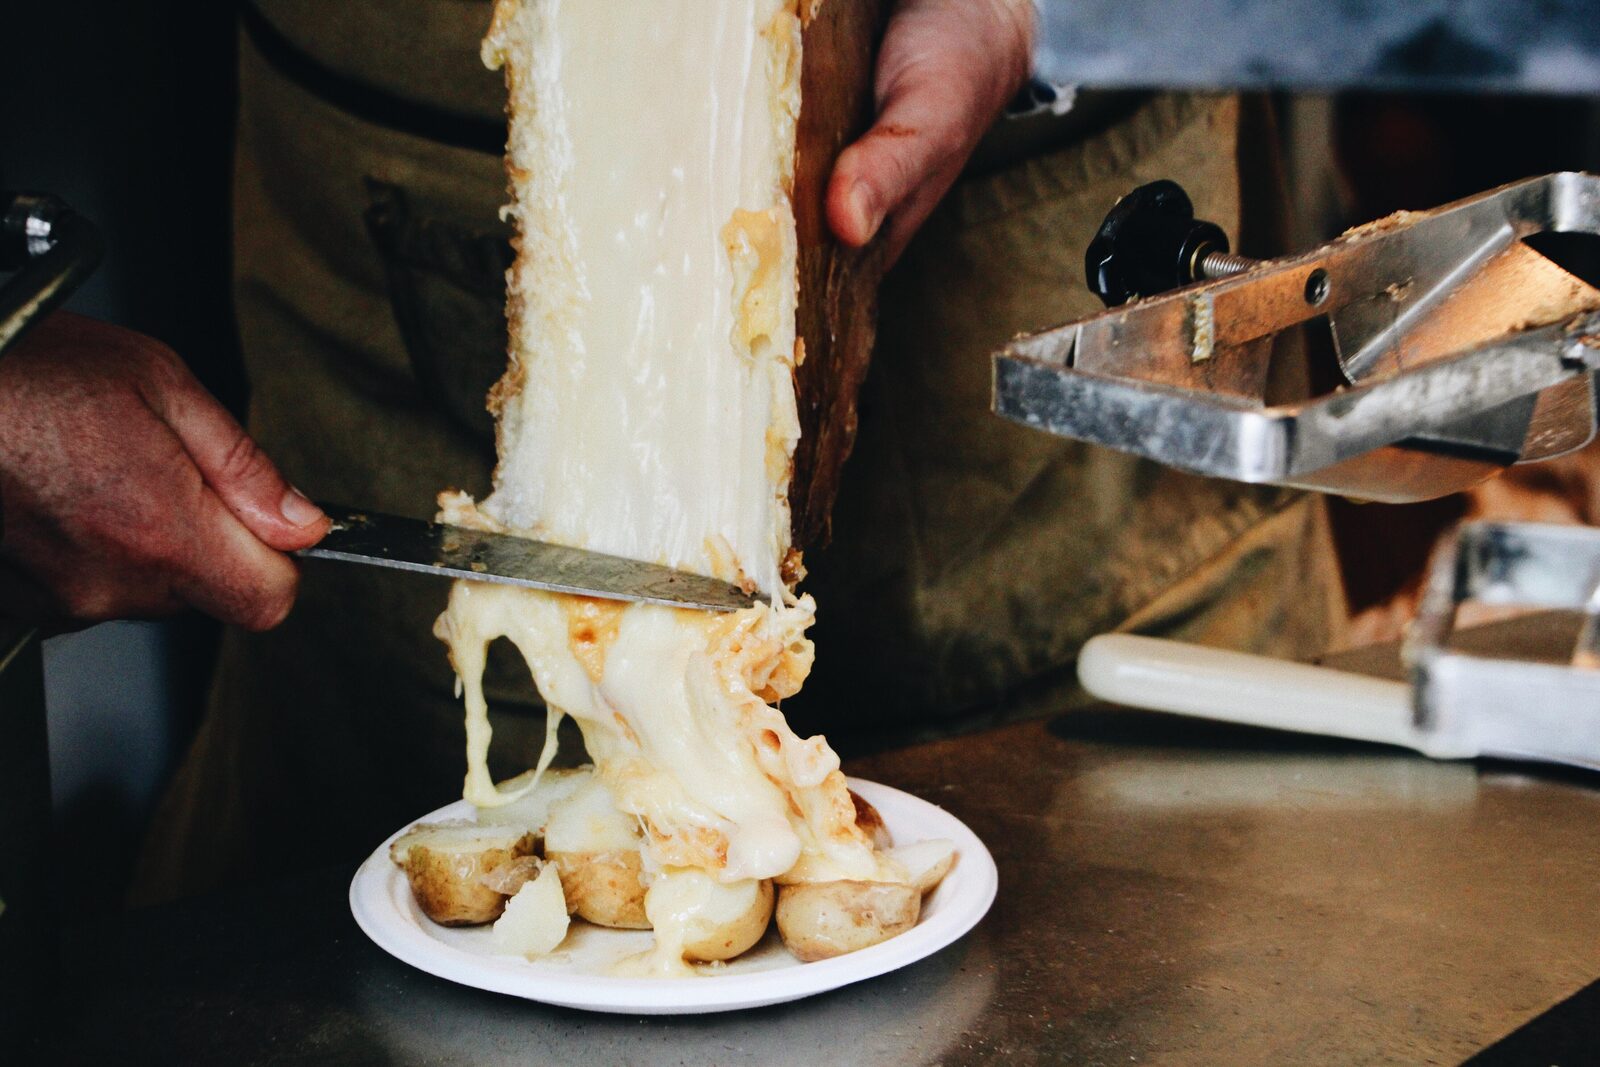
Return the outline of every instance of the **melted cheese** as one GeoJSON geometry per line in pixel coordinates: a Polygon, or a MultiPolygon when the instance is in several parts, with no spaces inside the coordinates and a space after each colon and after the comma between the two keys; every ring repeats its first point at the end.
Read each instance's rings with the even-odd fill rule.
{"type": "Polygon", "coordinates": [[[793,694],[809,668],[812,647],[803,635],[812,618],[809,597],[778,608],[763,605],[728,616],[646,605],[622,608],[597,681],[585,666],[594,653],[573,641],[573,619],[582,619],[592,601],[498,585],[457,582],[436,632],[448,643],[466,699],[470,748],[465,797],[480,808],[496,807],[518,798],[533,782],[514,792],[497,791],[484,764],[490,730],[481,679],[485,649],[497,637],[508,637],[521,652],[547,705],[575,718],[599,773],[623,811],[639,819],[646,835],[646,868],[693,867],[713,871],[720,880],[874,878],[884,867],[859,829],[836,755],[821,737],[800,739],[767,700],[793,694]]]}
{"type": "Polygon", "coordinates": [[[736,921],[755,906],[761,892],[761,882],[749,880],[727,883],[718,882],[700,869],[672,869],[661,872],[648,888],[645,898],[646,915],[657,934],[656,950],[623,960],[614,970],[617,975],[625,977],[686,977],[700,972],[684,959],[688,947],[703,939],[714,936],[716,930],[736,921]]]}
{"type": "MultiPolygon", "coordinates": [[[[781,571],[789,550],[788,486],[798,428],[793,382],[797,288],[794,217],[789,201],[798,100],[799,20],[789,0],[501,0],[484,53],[491,65],[505,65],[512,98],[509,162],[520,251],[510,277],[511,367],[490,401],[498,416],[500,460],[493,494],[479,505],[457,493],[440,498],[445,521],[503,529],[718,576],[760,590],[770,602],[732,615],[595,601],[472,582],[457,583],[435,630],[449,647],[466,707],[468,752],[465,798],[486,809],[521,795],[496,789],[485,764],[491,733],[481,677],[489,643],[505,636],[519,649],[552,716],[572,715],[607,790],[640,827],[657,951],[641,967],[651,973],[688,973],[681,950],[707,915],[764,880],[903,877],[861,834],[836,756],[823,739],[796,737],[773,704],[798,690],[810,668],[813,603],[787,589],[781,571]]],[[[539,766],[547,766],[555,745],[553,724],[539,766]]]]}

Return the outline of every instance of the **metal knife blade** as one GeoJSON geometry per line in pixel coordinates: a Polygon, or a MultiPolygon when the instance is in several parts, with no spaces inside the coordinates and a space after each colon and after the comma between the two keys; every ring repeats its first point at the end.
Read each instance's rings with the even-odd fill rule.
{"type": "Polygon", "coordinates": [[[665,566],[503,534],[486,532],[330,504],[319,505],[333,522],[328,535],[316,545],[298,552],[298,556],[352,562],[447,577],[515,585],[563,593],[715,611],[733,611],[751,606],[756,599],[735,586],[718,579],[682,572],[665,566]]]}

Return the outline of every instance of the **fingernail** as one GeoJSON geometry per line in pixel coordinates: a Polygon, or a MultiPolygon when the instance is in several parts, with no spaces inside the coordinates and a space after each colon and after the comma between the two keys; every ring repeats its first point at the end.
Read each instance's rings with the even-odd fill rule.
{"type": "Polygon", "coordinates": [[[864,227],[864,240],[870,240],[876,233],[882,222],[882,214],[878,208],[875,195],[865,182],[857,182],[851,191],[850,198],[853,210],[864,227]]]}
{"type": "Polygon", "coordinates": [[[323,519],[325,514],[297,489],[292,487],[285,494],[280,503],[280,510],[283,516],[294,525],[301,527],[309,526],[323,519]]]}

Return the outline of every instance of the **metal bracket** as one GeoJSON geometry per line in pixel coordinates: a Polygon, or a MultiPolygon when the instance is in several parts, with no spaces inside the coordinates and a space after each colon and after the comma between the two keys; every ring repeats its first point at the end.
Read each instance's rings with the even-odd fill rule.
{"type": "Polygon", "coordinates": [[[1587,764],[1600,768],[1600,666],[1592,657],[1597,617],[1596,589],[1600,587],[1600,529],[1528,524],[1481,523],[1464,526],[1448,550],[1435,562],[1416,621],[1412,625],[1404,650],[1415,688],[1415,723],[1439,751],[1487,751],[1542,759],[1559,752],[1569,763],[1575,754],[1585,755],[1587,764]],[[1570,662],[1540,662],[1472,655],[1450,647],[1458,610],[1466,602],[1580,612],[1589,617],[1570,662]]]}

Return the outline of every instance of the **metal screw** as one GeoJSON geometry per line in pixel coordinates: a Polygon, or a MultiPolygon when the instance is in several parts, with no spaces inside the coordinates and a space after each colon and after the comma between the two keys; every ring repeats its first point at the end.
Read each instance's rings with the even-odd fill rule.
{"type": "Polygon", "coordinates": [[[1314,306],[1320,306],[1326,300],[1329,294],[1330,286],[1329,277],[1327,271],[1321,268],[1317,268],[1308,276],[1304,293],[1307,304],[1314,306]]]}
{"type": "Polygon", "coordinates": [[[1261,261],[1229,252],[1209,252],[1200,259],[1198,269],[1195,273],[1196,280],[1227,278],[1245,272],[1260,264],[1261,261]]]}

